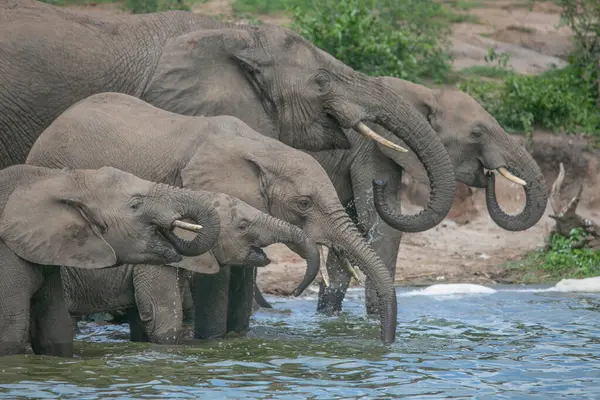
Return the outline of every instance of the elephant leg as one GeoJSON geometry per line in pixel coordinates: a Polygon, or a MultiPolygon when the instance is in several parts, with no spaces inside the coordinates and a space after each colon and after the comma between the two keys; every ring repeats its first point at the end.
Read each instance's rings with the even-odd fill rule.
{"type": "Polygon", "coordinates": [[[191,285],[191,289],[194,307],[194,337],[198,339],[222,338],[227,333],[227,325],[229,294],[229,287],[231,270],[229,266],[222,266],[217,274],[193,274],[191,285]]]}
{"type": "Polygon", "coordinates": [[[38,290],[42,283],[41,268],[32,265],[13,254],[0,239],[0,356],[25,353],[29,335],[30,311],[30,300],[33,294],[38,290]]]}
{"type": "MultiPolygon", "coordinates": [[[[136,265],[134,269],[133,280],[135,299],[141,322],[145,329],[149,341],[153,343],[174,344],[179,342],[182,331],[182,300],[180,294],[177,274],[178,270],[174,267],[157,265],[136,265]]],[[[138,329],[134,325],[134,330],[138,329]]]]}
{"type": "Polygon", "coordinates": [[[128,323],[130,331],[130,341],[135,342],[151,342],[146,331],[145,325],[141,319],[139,310],[135,307],[134,307],[127,310],[127,315],[128,323]]]}
{"type": "Polygon", "coordinates": [[[342,259],[335,251],[329,250],[326,265],[330,280],[330,286],[327,288],[322,280],[319,287],[317,311],[327,315],[332,315],[342,310],[342,304],[347,290],[349,286],[351,277],[347,271],[343,268],[342,259]]]}
{"type": "Polygon", "coordinates": [[[31,345],[35,354],[65,357],[73,357],[74,325],[63,294],[62,281],[59,267],[46,267],[44,274],[45,278],[40,289],[34,294],[31,300],[30,331],[31,345]]]}
{"type": "Polygon", "coordinates": [[[252,307],[254,296],[255,268],[241,267],[231,267],[227,324],[227,332],[235,332],[240,334],[245,333],[249,330],[252,307]]]}
{"type": "Polygon", "coordinates": [[[183,322],[187,324],[193,323],[194,317],[194,309],[193,300],[191,292],[191,272],[185,270],[185,275],[184,279],[180,279],[180,292],[182,297],[183,311],[183,322]]]}
{"type": "MultiPolygon", "coordinates": [[[[393,203],[396,210],[400,210],[400,188],[402,177],[402,169],[387,158],[374,156],[367,165],[352,165],[351,170],[353,193],[363,193],[362,197],[357,195],[354,200],[359,227],[366,233],[366,240],[380,257],[390,273],[391,278],[395,278],[397,258],[401,237],[401,232],[394,229],[381,220],[374,207],[372,188],[372,180],[377,179],[387,181],[387,198],[393,203]]],[[[379,314],[379,306],[378,299],[373,282],[367,278],[365,284],[365,297],[367,314],[372,315],[379,314]]]]}

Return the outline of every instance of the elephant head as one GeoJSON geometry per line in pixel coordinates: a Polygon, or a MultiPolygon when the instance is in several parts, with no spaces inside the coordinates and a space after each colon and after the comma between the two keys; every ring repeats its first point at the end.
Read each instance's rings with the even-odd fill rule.
{"type": "MultiPolygon", "coordinates": [[[[511,231],[519,231],[527,229],[536,224],[544,213],[547,202],[547,188],[544,177],[538,165],[524,147],[502,129],[498,122],[475,100],[464,92],[454,89],[432,90],[424,86],[391,77],[381,77],[380,81],[405,98],[427,119],[443,143],[452,161],[456,179],[472,187],[486,188],[486,200],[490,216],[501,228],[511,231]],[[509,215],[503,212],[496,200],[495,187],[495,175],[484,170],[495,170],[508,180],[524,187],[527,202],[524,208],[518,215],[509,215]]],[[[381,151],[400,165],[412,176],[420,182],[427,184],[428,179],[416,156],[411,152],[400,154],[379,145],[381,151]]],[[[381,135],[397,141],[383,127],[374,127],[381,135]]]]}
{"type": "Polygon", "coordinates": [[[0,205],[4,206],[0,222],[0,237],[9,248],[20,257],[33,263],[84,268],[102,268],[127,263],[139,264],[143,263],[158,264],[180,261],[183,255],[192,256],[203,254],[217,242],[220,224],[218,215],[212,204],[201,196],[189,191],[151,182],[114,168],[106,167],[95,170],[63,170],[21,165],[17,165],[3,170],[0,176],[3,185],[13,185],[13,190],[9,193],[0,189],[0,205]],[[179,225],[198,232],[188,241],[174,235],[171,231],[179,225]],[[202,226],[181,224],[182,218],[187,218],[202,226]]]}
{"type": "Polygon", "coordinates": [[[407,101],[378,80],[355,71],[292,31],[278,26],[226,26],[215,22],[213,27],[191,32],[168,40],[161,50],[161,57],[141,98],[162,109],[185,115],[229,115],[237,117],[259,132],[298,149],[318,151],[339,148],[349,149],[349,142],[342,128],[353,129],[362,135],[391,146],[364,123],[371,121],[386,128],[416,154],[426,170],[432,189],[429,205],[419,214],[414,216],[396,215],[396,226],[408,231],[426,230],[438,224],[450,210],[455,189],[455,181],[450,160],[441,142],[425,118],[407,101]]]}
{"type": "MultiPolygon", "coordinates": [[[[178,262],[169,265],[207,274],[213,274],[219,271],[219,267],[223,265],[249,267],[264,267],[271,262],[262,248],[277,243],[283,243],[287,245],[307,261],[307,270],[304,278],[295,291],[300,293],[308,287],[317,276],[320,264],[320,257],[317,245],[300,228],[262,212],[237,198],[221,193],[212,193],[212,203],[215,207],[219,215],[221,223],[221,233],[217,242],[211,251],[197,257],[187,257],[178,262]]],[[[190,233],[182,231],[177,234],[183,236],[190,233]]]]}
{"type": "MultiPolygon", "coordinates": [[[[240,120],[229,136],[223,132],[215,139],[204,140],[181,172],[184,186],[190,188],[198,187],[227,193],[242,199],[253,206],[300,228],[316,243],[339,251],[357,264],[365,274],[371,278],[375,284],[381,306],[382,340],[389,343],[395,340],[397,310],[396,297],[392,278],[380,259],[360,234],[343,207],[331,182],[325,171],[315,159],[305,153],[258,134],[240,120]]],[[[224,126],[222,121],[218,126],[224,126]]]]}

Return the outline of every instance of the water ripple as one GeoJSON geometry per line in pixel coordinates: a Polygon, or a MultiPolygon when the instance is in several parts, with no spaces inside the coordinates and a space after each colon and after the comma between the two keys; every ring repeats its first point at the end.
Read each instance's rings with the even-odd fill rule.
{"type": "Polygon", "coordinates": [[[600,326],[597,322],[600,309],[600,294],[566,293],[537,288],[530,290],[497,287],[494,293],[465,292],[435,296],[413,295],[406,289],[400,289],[397,341],[393,346],[384,346],[378,341],[379,323],[364,316],[363,291],[350,291],[344,304],[345,312],[335,318],[315,314],[316,301],[309,297],[297,299],[268,298],[275,310],[262,310],[253,316],[251,332],[244,338],[200,341],[178,346],[128,343],[128,326],[83,324],[77,338],[75,359],[64,359],[29,355],[5,357],[0,365],[0,398],[74,399],[187,398],[325,399],[370,398],[491,398],[495,399],[600,398],[600,326]]]}

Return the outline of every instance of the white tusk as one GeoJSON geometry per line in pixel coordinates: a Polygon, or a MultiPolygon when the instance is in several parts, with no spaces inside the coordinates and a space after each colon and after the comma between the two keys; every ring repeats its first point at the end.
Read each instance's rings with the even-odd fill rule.
{"type": "Polygon", "coordinates": [[[501,167],[496,170],[503,176],[503,177],[512,182],[518,184],[522,186],[526,186],[526,182],[520,178],[517,177],[510,173],[506,168],[502,167],[501,167]]]}
{"type": "Polygon", "coordinates": [[[386,147],[399,152],[409,152],[406,148],[400,146],[384,138],[375,132],[362,122],[358,122],[354,128],[357,132],[368,138],[372,139],[386,147]]]}
{"type": "Polygon", "coordinates": [[[177,227],[184,230],[194,232],[201,232],[199,231],[203,228],[201,225],[195,224],[190,223],[178,220],[176,220],[172,223],[173,227],[177,227]]]}
{"type": "Polygon", "coordinates": [[[346,257],[343,257],[342,260],[343,266],[358,283],[361,283],[360,278],[356,271],[349,261],[346,257]]]}
{"type": "Polygon", "coordinates": [[[324,283],[326,287],[330,287],[330,282],[328,272],[326,268],[326,259],[324,255],[323,248],[324,247],[320,246],[319,249],[321,261],[320,262],[319,270],[322,277],[324,283]]]}

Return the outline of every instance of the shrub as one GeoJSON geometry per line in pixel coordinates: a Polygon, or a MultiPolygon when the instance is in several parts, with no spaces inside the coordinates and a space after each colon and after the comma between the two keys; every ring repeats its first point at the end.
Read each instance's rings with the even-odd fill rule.
{"type": "Polygon", "coordinates": [[[345,0],[335,1],[330,0],[320,3],[311,13],[302,7],[295,7],[292,27],[301,35],[346,64],[357,70],[370,75],[380,75],[393,76],[417,82],[425,78],[431,78],[437,81],[444,81],[450,70],[450,57],[446,51],[445,32],[446,25],[434,19],[443,15],[441,6],[432,0],[345,0]]]}
{"type": "Polygon", "coordinates": [[[536,76],[522,75],[511,73],[500,82],[484,81],[478,78],[471,78],[459,84],[459,88],[476,98],[498,121],[508,132],[531,132],[534,127],[544,128],[559,132],[565,131],[572,132],[577,132],[589,135],[600,135],[600,114],[595,105],[595,93],[581,77],[581,69],[572,65],[559,70],[551,70],[536,76]]]}
{"type": "Polygon", "coordinates": [[[550,238],[549,249],[546,253],[540,253],[541,268],[552,276],[560,278],[582,278],[600,275],[600,253],[588,248],[573,248],[573,244],[581,241],[586,235],[582,229],[578,228],[571,231],[568,238],[554,232],[550,238]]]}
{"type": "Polygon", "coordinates": [[[124,8],[134,14],[148,13],[171,10],[190,10],[189,6],[182,0],[125,0],[124,8]]]}

